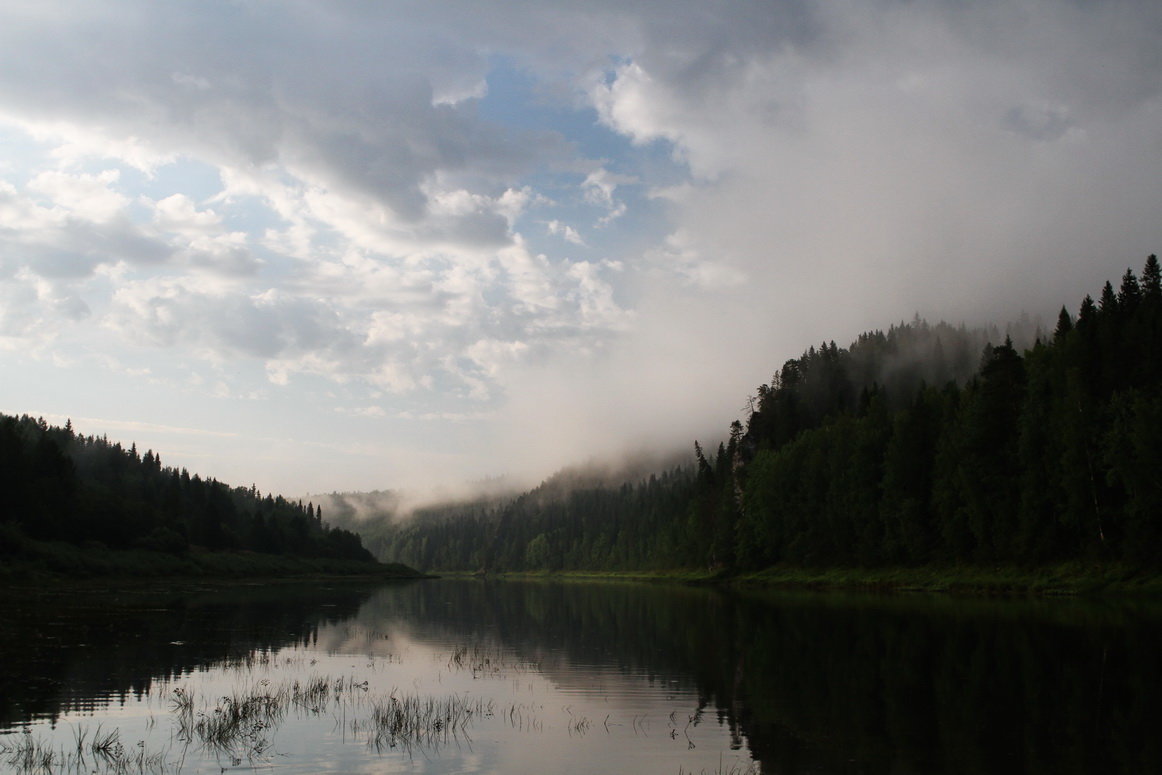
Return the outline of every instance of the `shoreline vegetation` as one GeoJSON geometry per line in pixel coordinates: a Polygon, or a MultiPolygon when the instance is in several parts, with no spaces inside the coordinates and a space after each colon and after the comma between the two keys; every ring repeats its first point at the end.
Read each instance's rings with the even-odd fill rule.
{"type": "Polygon", "coordinates": [[[17,586],[62,580],[156,578],[231,579],[330,577],[421,578],[423,574],[400,563],[380,563],[362,544],[358,534],[324,522],[321,507],[246,487],[237,487],[163,464],[151,449],[141,454],[136,447],[74,432],[70,421],[63,427],[51,426],[41,418],[0,414],[0,489],[6,500],[0,508],[0,583],[17,586]]]}
{"type": "Polygon", "coordinates": [[[8,556],[0,556],[0,586],[19,587],[40,583],[67,584],[92,580],[123,582],[156,580],[209,582],[298,581],[327,578],[358,580],[419,580],[445,578],[492,580],[680,584],[713,586],[731,589],[909,594],[913,593],[984,597],[1162,597],[1162,573],[1122,563],[1072,562],[1044,566],[990,565],[933,565],[913,567],[808,567],[780,565],[743,573],[726,569],[616,570],[546,570],[491,572],[448,570],[420,571],[403,564],[265,554],[248,551],[210,551],[196,547],[181,555],[142,549],[119,550],[95,545],[79,546],[63,542],[38,541],[0,529],[0,541],[8,556]]]}
{"type": "Polygon", "coordinates": [[[106,580],[169,579],[211,580],[300,579],[319,577],[363,578],[389,580],[422,579],[431,577],[399,563],[385,563],[339,558],[278,555],[249,551],[212,551],[195,548],[181,554],[145,549],[113,549],[93,543],[78,545],[65,542],[33,540],[15,530],[0,528],[0,585],[11,586],[60,582],[66,583],[97,579],[106,580]]]}
{"type": "Polygon", "coordinates": [[[1162,596],[1162,573],[1122,564],[1072,562],[1057,565],[1036,567],[971,565],[873,568],[775,566],[760,571],[740,573],[724,571],[678,569],[669,571],[527,571],[484,574],[454,571],[433,571],[433,577],[517,580],[674,583],[718,586],[735,589],[768,589],[865,592],[895,594],[919,593],[982,596],[1081,597],[1115,597],[1162,596]]]}
{"type": "Polygon", "coordinates": [[[10,588],[43,583],[66,584],[92,580],[126,582],[164,579],[174,581],[300,581],[309,579],[418,580],[444,578],[523,581],[622,582],[703,585],[739,590],[746,589],[903,594],[916,593],[984,597],[1162,597],[1162,573],[1122,563],[1072,562],[1044,566],[990,565],[933,565],[914,567],[807,567],[781,565],[744,573],[725,569],[621,570],[601,571],[583,570],[480,572],[449,570],[420,571],[402,564],[264,554],[250,551],[210,551],[196,547],[181,555],[142,549],[119,550],[96,545],[75,545],[64,542],[36,541],[7,530],[0,530],[0,541],[9,556],[0,558],[0,584],[10,588]]]}

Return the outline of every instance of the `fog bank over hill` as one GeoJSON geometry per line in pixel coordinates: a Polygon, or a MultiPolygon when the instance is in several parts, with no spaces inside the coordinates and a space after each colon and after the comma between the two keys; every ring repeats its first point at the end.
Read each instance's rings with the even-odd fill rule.
{"type": "Polygon", "coordinates": [[[693,459],[692,446],[669,454],[645,453],[609,461],[595,460],[561,469],[540,483],[524,483],[512,478],[499,478],[425,490],[408,491],[382,490],[363,492],[336,492],[305,495],[303,499],[322,507],[327,522],[356,529],[375,522],[398,522],[415,518],[430,519],[484,511],[502,506],[531,490],[541,499],[550,500],[561,499],[574,490],[589,488],[616,488],[626,483],[633,483],[676,467],[692,465],[693,459]]]}
{"type": "MultiPolygon", "coordinates": [[[[729,437],[726,428],[737,418],[746,421],[773,384],[791,377],[804,364],[835,351],[834,341],[809,346],[800,359],[793,359],[781,365],[782,373],[766,384],[755,386],[746,397],[740,398],[738,411],[713,418],[685,418],[672,424],[677,428],[712,427],[704,436],[687,436],[666,452],[661,449],[630,454],[610,453],[607,458],[592,457],[586,462],[565,466],[539,483],[511,476],[423,489],[312,494],[303,498],[321,505],[330,519],[349,527],[377,521],[395,522],[412,518],[441,519],[463,513],[483,513],[502,506],[521,495],[531,503],[561,502],[576,490],[614,488],[695,463],[693,445],[696,440],[711,453],[729,437]]],[[[880,389],[893,405],[905,400],[922,385],[965,384],[977,371],[988,347],[1008,341],[1021,351],[1053,336],[1040,321],[1025,315],[1008,325],[971,328],[943,323],[931,324],[919,318],[862,334],[847,346],[851,356],[842,363],[842,374],[854,395],[868,388],[880,389]]],[[[805,383],[805,400],[830,401],[831,383],[805,383]]]]}

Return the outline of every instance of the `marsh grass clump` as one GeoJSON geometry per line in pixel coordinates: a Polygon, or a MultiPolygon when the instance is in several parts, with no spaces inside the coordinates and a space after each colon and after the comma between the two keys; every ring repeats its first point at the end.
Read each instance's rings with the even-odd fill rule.
{"type": "MultiPolygon", "coordinates": [[[[242,761],[263,762],[272,753],[274,734],[290,714],[301,718],[332,713],[336,720],[380,752],[391,749],[431,751],[448,742],[468,739],[467,728],[475,718],[493,715],[493,701],[456,695],[442,698],[399,693],[394,688],[388,696],[372,692],[368,681],[349,676],[311,676],[274,682],[266,679],[212,699],[197,697],[192,689],[180,685],[169,691],[168,701],[178,741],[238,766],[242,761]]],[[[74,728],[71,751],[58,751],[29,738],[0,743],[2,762],[20,773],[61,772],[65,760],[79,773],[155,772],[165,770],[165,755],[147,754],[141,741],[135,750],[121,743],[119,730],[103,731],[99,725],[95,731],[74,728]]]]}
{"type": "Polygon", "coordinates": [[[99,726],[92,734],[82,726],[73,728],[73,750],[57,749],[33,736],[29,730],[13,739],[0,739],[0,763],[21,775],[65,773],[108,775],[127,775],[131,773],[159,773],[167,771],[166,752],[148,752],[143,740],[128,748],[121,742],[119,729],[103,732],[99,726]]]}
{"type": "Polygon", "coordinates": [[[334,680],[320,676],[312,676],[303,682],[295,680],[289,691],[289,699],[296,706],[310,713],[317,715],[325,711],[333,696],[337,700],[344,687],[344,682],[342,678],[334,680]]]}
{"type": "Polygon", "coordinates": [[[450,655],[447,664],[449,671],[470,670],[474,678],[505,678],[512,672],[522,673],[533,670],[536,666],[515,658],[501,649],[494,647],[490,648],[480,644],[458,646],[450,655]]]}
{"type": "MultiPolygon", "coordinates": [[[[537,713],[544,710],[543,704],[512,703],[501,713],[501,717],[506,720],[509,726],[520,731],[529,731],[544,732],[544,722],[537,713]]],[[[608,716],[605,726],[608,730],[608,716]]]]}
{"type": "Polygon", "coordinates": [[[220,697],[213,709],[198,714],[192,725],[192,732],[207,747],[229,754],[238,759],[240,754],[249,760],[264,753],[269,747],[268,731],[275,727],[285,716],[290,694],[287,688],[279,687],[271,691],[266,682],[248,692],[236,692],[232,695],[220,697]]]}
{"type": "Polygon", "coordinates": [[[398,696],[394,691],[387,697],[372,701],[370,745],[378,750],[401,747],[409,750],[413,748],[434,749],[452,740],[467,739],[467,726],[476,716],[490,716],[493,712],[493,702],[480,699],[472,700],[459,695],[452,695],[445,698],[421,697],[417,695],[398,696]]]}
{"type": "Polygon", "coordinates": [[[187,715],[193,713],[194,698],[192,691],[182,687],[177,687],[171,692],[170,699],[170,706],[172,711],[179,716],[187,715]]]}
{"type": "Polygon", "coordinates": [[[18,772],[52,772],[60,757],[58,753],[30,734],[31,730],[26,730],[21,734],[12,736],[8,739],[0,739],[0,761],[18,772]]]}
{"type": "MultiPolygon", "coordinates": [[[[726,766],[720,761],[718,767],[713,770],[702,769],[697,775],[757,775],[761,775],[762,771],[761,765],[757,762],[753,761],[744,764],[736,763],[726,766]]],[[[686,770],[680,766],[678,775],[696,775],[696,773],[692,770],[686,770]]]]}
{"type": "MultiPolygon", "coordinates": [[[[587,716],[574,714],[571,705],[565,708],[570,718],[567,727],[570,736],[577,736],[581,737],[588,733],[592,725],[591,721],[587,716]]],[[[606,722],[606,730],[609,726],[606,722]]]]}

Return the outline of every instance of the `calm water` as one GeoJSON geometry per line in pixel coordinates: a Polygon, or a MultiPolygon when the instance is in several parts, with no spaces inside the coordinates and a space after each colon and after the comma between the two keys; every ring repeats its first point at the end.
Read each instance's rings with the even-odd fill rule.
{"type": "Polygon", "coordinates": [[[368,587],[356,584],[249,586],[215,589],[0,594],[0,771],[26,772],[533,773],[1056,773],[1162,772],[1158,719],[1162,719],[1162,615],[1156,608],[1066,601],[982,601],[918,597],[882,598],[809,594],[738,595],[710,589],[624,584],[444,581],[368,587]]]}

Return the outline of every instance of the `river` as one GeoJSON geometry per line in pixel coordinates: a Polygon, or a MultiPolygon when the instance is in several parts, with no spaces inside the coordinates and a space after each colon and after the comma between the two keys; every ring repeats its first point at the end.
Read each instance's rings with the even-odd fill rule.
{"type": "Polygon", "coordinates": [[[438,580],[374,585],[348,582],[179,586],[161,582],[129,588],[51,589],[0,593],[0,772],[538,773],[894,773],[1134,773],[1162,771],[1157,719],[1162,718],[1162,612],[1156,604],[1068,600],[987,600],[936,596],[753,592],[654,584],[538,581],[438,580]]]}

